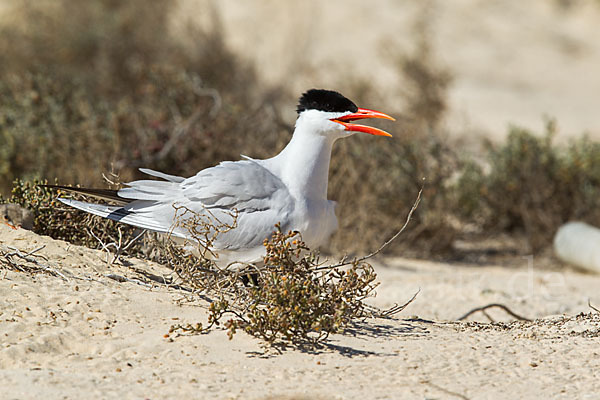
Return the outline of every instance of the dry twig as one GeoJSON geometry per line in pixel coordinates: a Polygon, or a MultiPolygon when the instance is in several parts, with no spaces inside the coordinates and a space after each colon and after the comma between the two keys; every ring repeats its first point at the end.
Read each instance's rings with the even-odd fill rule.
{"type": "Polygon", "coordinates": [[[599,313],[600,313],[600,309],[596,308],[597,307],[592,306],[590,299],[588,299],[588,306],[593,310],[599,313]]]}
{"type": "Polygon", "coordinates": [[[375,315],[373,316],[380,318],[388,318],[402,311],[410,304],[414,301],[419,293],[420,293],[421,289],[419,287],[419,289],[408,301],[403,304],[400,305],[396,304],[393,306],[385,310],[379,310],[373,314],[375,315]]]}
{"type": "Polygon", "coordinates": [[[87,231],[99,242],[102,247],[101,250],[106,251],[107,253],[106,263],[110,265],[114,264],[116,260],[119,261],[120,256],[128,249],[139,239],[147,232],[144,230],[128,242],[123,243],[123,236],[120,225],[118,231],[119,236],[118,240],[106,244],[90,229],[87,231]],[[112,258],[109,262],[109,256],[112,254],[109,249],[110,247],[116,248],[112,258]]]}
{"type": "Polygon", "coordinates": [[[21,252],[19,249],[9,246],[5,247],[10,250],[7,251],[0,249],[0,263],[5,264],[9,269],[21,272],[35,273],[36,272],[44,272],[54,276],[57,276],[68,282],[69,280],[65,275],[46,264],[39,261],[38,258],[48,262],[48,259],[42,255],[34,254],[46,247],[44,245],[29,252],[25,253],[21,252]],[[19,262],[17,260],[25,261],[25,263],[19,262]]]}
{"type": "Polygon", "coordinates": [[[394,235],[385,242],[376,250],[365,256],[357,258],[356,257],[349,261],[345,256],[339,263],[331,265],[321,266],[314,268],[313,271],[332,269],[353,264],[358,264],[371,258],[378,254],[383,250],[391,243],[395,240],[404,232],[408,225],[411,219],[413,214],[416,210],[420,202],[423,189],[423,186],[419,191],[416,199],[408,214],[404,224],[394,235]]]}
{"type": "Polygon", "coordinates": [[[496,303],[492,303],[481,307],[474,308],[459,318],[458,317],[458,321],[463,321],[471,315],[477,312],[482,312],[491,322],[495,322],[485,311],[490,308],[500,308],[513,317],[519,320],[524,321],[530,321],[532,320],[522,316],[515,313],[506,306],[502,304],[496,303]]]}

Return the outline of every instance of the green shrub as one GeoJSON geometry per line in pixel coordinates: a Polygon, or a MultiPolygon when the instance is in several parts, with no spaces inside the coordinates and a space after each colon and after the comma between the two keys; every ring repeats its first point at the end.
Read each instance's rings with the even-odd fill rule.
{"type": "Polygon", "coordinates": [[[554,145],[555,127],[549,122],[545,135],[537,136],[525,129],[512,128],[505,143],[498,145],[488,144],[486,159],[489,165],[480,166],[471,161],[464,169],[457,185],[457,213],[468,220],[476,222],[489,232],[525,232],[531,251],[538,251],[551,244],[552,237],[560,225],[572,219],[583,219],[590,223],[600,224],[600,143],[596,143],[585,137],[573,141],[567,146],[554,145]]]}
{"type": "Polygon", "coordinates": [[[285,134],[277,113],[269,106],[278,101],[281,91],[262,88],[251,66],[240,59],[225,46],[219,23],[206,29],[189,28],[189,42],[171,36],[169,13],[175,4],[167,0],[152,0],[152,7],[144,0],[77,2],[58,0],[51,4],[47,2],[24,2],[15,6],[13,23],[5,21],[0,28],[0,48],[5,62],[0,67],[0,192],[8,193],[13,179],[58,179],[62,182],[87,186],[101,184],[103,172],[115,170],[124,181],[139,177],[138,167],[154,168],[176,174],[189,175],[225,159],[236,159],[244,151],[253,156],[269,156],[285,134]]]}

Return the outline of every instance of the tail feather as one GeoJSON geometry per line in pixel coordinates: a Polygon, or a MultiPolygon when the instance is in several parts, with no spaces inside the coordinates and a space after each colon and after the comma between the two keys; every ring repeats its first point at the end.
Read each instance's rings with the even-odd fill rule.
{"type": "Polygon", "coordinates": [[[118,190],[103,189],[87,188],[82,188],[72,187],[60,185],[38,185],[41,187],[45,187],[54,189],[58,189],[70,192],[82,194],[94,197],[101,200],[117,202],[123,206],[131,201],[118,195],[118,190]]]}
{"type": "Polygon", "coordinates": [[[187,238],[182,232],[173,231],[170,227],[164,226],[143,214],[132,211],[120,206],[88,203],[71,199],[61,198],[57,199],[67,205],[92,214],[141,228],[150,230],[161,233],[169,233],[176,237],[187,238]]]}
{"type": "Polygon", "coordinates": [[[163,200],[168,201],[171,197],[173,193],[178,187],[177,183],[165,181],[147,180],[139,180],[133,182],[127,183],[127,187],[119,190],[118,194],[123,198],[137,200],[148,200],[159,201],[163,200]]]}
{"type": "Polygon", "coordinates": [[[127,183],[125,188],[117,190],[72,187],[59,185],[39,185],[41,186],[91,196],[98,199],[115,203],[117,205],[98,204],[58,197],[58,200],[67,205],[95,215],[141,228],[163,233],[168,233],[179,238],[188,238],[181,228],[173,229],[172,223],[174,211],[169,200],[174,191],[185,178],[147,169],[140,169],[140,171],[148,175],[163,179],[163,181],[151,180],[140,180],[127,183]]]}

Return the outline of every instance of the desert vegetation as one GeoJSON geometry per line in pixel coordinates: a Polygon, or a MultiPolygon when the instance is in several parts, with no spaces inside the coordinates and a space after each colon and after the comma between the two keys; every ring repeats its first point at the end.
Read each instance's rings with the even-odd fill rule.
{"type": "MultiPolygon", "coordinates": [[[[84,218],[76,211],[60,209],[52,217],[49,210],[58,208],[47,194],[22,181],[47,180],[60,183],[102,187],[108,185],[102,175],[116,174],[122,182],[140,177],[137,167],[146,167],[186,176],[223,160],[238,159],[240,153],[262,158],[275,154],[289,138],[293,121],[282,117],[286,107],[291,107],[298,93],[291,93],[284,87],[266,87],[250,63],[231,51],[225,44],[218,14],[213,9],[209,27],[189,26],[186,37],[169,35],[171,1],[155,0],[150,8],[136,1],[124,3],[107,1],[73,3],[61,0],[54,2],[19,3],[1,23],[0,47],[5,61],[0,67],[0,187],[5,199],[32,208],[44,222],[35,224],[36,232],[93,246],[98,242],[63,224],[78,224],[84,218]]],[[[555,228],[569,219],[580,218],[599,223],[597,212],[599,178],[597,169],[600,147],[585,137],[564,145],[553,142],[555,124],[548,123],[547,132],[532,132],[514,126],[504,143],[480,143],[481,152],[472,155],[455,139],[450,139],[444,127],[448,88],[452,86],[452,71],[436,62],[423,22],[415,27],[415,51],[396,55],[395,66],[405,85],[402,110],[382,104],[362,78],[339,89],[362,104],[372,104],[401,119],[384,127],[395,135],[390,141],[357,136],[336,145],[331,166],[329,196],[339,202],[340,229],[325,252],[357,254],[374,248],[398,229],[421,187],[424,195],[408,232],[385,251],[424,257],[452,257],[454,241],[462,236],[465,225],[482,238],[505,232],[523,239],[524,251],[541,251],[548,246],[555,228]]],[[[117,236],[113,223],[101,222],[112,230],[111,237],[117,236]]]]}
{"type": "MultiPolygon", "coordinates": [[[[275,32],[291,13],[269,1],[255,2],[244,11],[239,2],[151,0],[114,1],[14,0],[0,6],[0,278],[0,377],[9,398],[43,397],[142,398],[298,398],[404,398],[555,397],[557,392],[570,399],[600,392],[597,353],[600,324],[599,276],[562,256],[552,236],[566,221],[579,220],[599,226],[600,148],[593,135],[567,136],[558,126],[585,125],[589,94],[578,87],[595,81],[583,73],[572,82],[555,81],[553,72],[534,80],[535,73],[568,61],[570,71],[587,71],[600,54],[600,46],[581,38],[600,17],[588,18],[588,1],[560,1],[523,5],[475,1],[449,5],[441,2],[383,2],[391,9],[418,13],[412,32],[377,28],[386,56],[371,58],[391,66],[378,76],[331,68],[327,84],[310,85],[338,90],[361,106],[391,114],[397,121],[373,121],[394,136],[389,138],[357,134],[333,146],[328,198],[337,201],[338,230],[326,247],[308,249],[301,232],[285,231],[277,223],[264,241],[261,263],[225,262],[214,254],[210,244],[238,224],[237,209],[222,214],[175,205],[174,233],[189,232],[188,240],[150,232],[84,213],[57,201],[57,197],[92,200],[69,190],[69,185],[113,190],[142,177],[140,167],[186,176],[242,154],[261,159],[277,154],[291,137],[300,82],[327,78],[311,68],[322,63],[306,43],[331,28],[332,17],[313,13],[352,3],[349,13],[336,8],[335,21],[362,21],[350,29],[358,31],[392,13],[360,2],[298,2],[298,20],[309,19],[290,61],[299,77],[274,83],[264,64],[250,62],[243,46],[254,39],[249,31],[241,45],[231,27],[243,31],[257,19],[270,17],[267,32],[275,32]],[[554,101],[538,101],[566,87],[581,101],[562,114],[540,118],[539,131],[514,125],[482,134],[479,124],[457,121],[457,94],[470,96],[484,110],[502,94],[511,94],[478,120],[496,118],[488,127],[506,121],[506,111],[523,123],[554,101]],[[524,51],[537,60],[514,63],[507,59],[524,51]],[[187,27],[182,24],[189,10],[203,14],[187,27]],[[465,48],[439,46],[470,39],[478,37],[465,48]],[[460,56],[446,65],[448,51],[460,56]],[[525,101],[506,107],[524,93],[525,101]],[[520,117],[516,107],[531,105],[520,117]],[[520,377],[504,385],[507,375],[520,377]],[[431,35],[429,23],[442,34],[431,35]],[[550,91],[536,91],[545,83],[550,91]]],[[[585,257],[581,244],[594,248],[594,234],[582,240],[568,232],[574,252],[585,257]]],[[[334,57],[366,55],[369,34],[356,53],[338,49],[334,57]]],[[[583,224],[572,224],[584,232],[594,230],[583,224]]]]}

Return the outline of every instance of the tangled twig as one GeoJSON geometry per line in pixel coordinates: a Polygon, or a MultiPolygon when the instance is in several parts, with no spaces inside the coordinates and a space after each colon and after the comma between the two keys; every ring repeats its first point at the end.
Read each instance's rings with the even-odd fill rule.
{"type": "Polygon", "coordinates": [[[45,256],[36,254],[39,251],[45,248],[45,244],[31,251],[24,253],[18,249],[10,246],[5,247],[10,250],[7,251],[0,249],[0,263],[5,264],[9,269],[24,272],[44,272],[54,276],[57,276],[68,282],[69,280],[65,275],[46,264],[39,261],[38,258],[48,262],[48,260],[45,256]],[[17,259],[25,261],[28,265],[18,262],[17,259]]]}
{"type": "Polygon", "coordinates": [[[414,301],[419,293],[420,293],[421,289],[419,288],[418,290],[408,301],[401,305],[397,304],[385,310],[381,310],[379,311],[374,313],[375,318],[376,317],[383,318],[388,318],[402,311],[410,304],[414,301]]]}
{"type": "Polygon", "coordinates": [[[120,227],[118,227],[118,232],[119,236],[118,240],[105,244],[90,228],[88,231],[100,244],[102,246],[101,250],[107,252],[106,264],[113,265],[116,261],[119,261],[120,256],[128,249],[139,239],[147,232],[144,230],[128,242],[123,243],[123,235],[120,227]],[[109,260],[110,255],[112,254],[109,249],[110,247],[114,247],[116,252],[112,255],[112,259],[109,260]]]}

